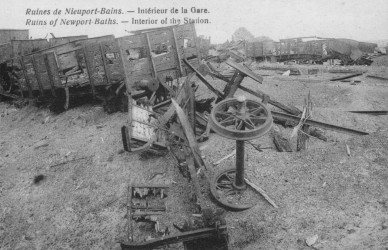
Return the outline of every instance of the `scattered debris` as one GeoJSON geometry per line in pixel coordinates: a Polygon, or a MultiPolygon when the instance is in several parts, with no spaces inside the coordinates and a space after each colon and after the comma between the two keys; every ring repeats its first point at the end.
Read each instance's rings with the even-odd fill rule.
{"type": "Polygon", "coordinates": [[[382,80],[388,80],[388,76],[377,75],[369,74],[368,73],[367,77],[374,78],[382,80]]]}
{"type": "Polygon", "coordinates": [[[383,115],[388,115],[388,111],[346,111],[348,112],[361,114],[376,115],[374,116],[383,115]]]}
{"type": "Polygon", "coordinates": [[[346,151],[348,156],[351,156],[350,148],[349,148],[348,144],[345,143],[346,147],[346,151]]]}
{"type": "Polygon", "coordinates": [[[47,178],[43,175],[42,174],[35,176],[33,182],[36,186],[37,185],[41,183],[44,179],[45,179],[47,178]]]}
{"type": "Polygon", "coordinates": [[[273,136],[273,140],[276,147],[279,152],[291,152],[293,151],[291,147],[290,141],[285,137],[281,134],[279,128],[276,126],[274,126],[273,136]]]}
{"type": "MultiPolygon", "coordinates": [[[[303,123],[312,126],[319,127],[324,129],[331,130],[342,133],[344,133],[352,135],[368,135],[369,133],[362,131],[352,129],[334,125],[313,120],[309,119],[306,119],[303,123]]],[[[301,118],[294,116],[274,111],[271,111],[272,114],[274,118],[274,120],[279,119],[286,120],[290,120],[295,122],[299,122],[301,118]]]]}
{"type": "Polygon", "coordinates": [[[364,73],[360,72],[362,73],[356,73],[341,77],[333,78],[329,80],[331,81],[337,81],[344,80],[350,78],[351,78],[362,75],[364,73]]]}
{"type": "Polygon", "coordinates": [[[324,131],[318,128],[312,127],[310,127],[309,131],[309,135],[316,138],[324,141],[328,141],[328,138],[324,135],[324,131]]]}
{"type": "MultiPolygon", "coordinates": [[[[304,124],[298,129],[297,144],[297,151],[306,150],[308,149],[308,144],[309,136],[310,126],[306,124],[304,124]]],[[[309,91],[307,98],[305,101],[304,111],[302,116],[301,121],[305,118],[307,119],[311,117],[312,115],[312,106],[311,95],[309,91]]]]}
{"type": "Polygon", "coordinates": [[[87,157],[82,157],[70,160],[65,161],[60,163],[55,164],[50,166],[50,168],[58,166],[67,164],[71,162],[74,162],[82,160],[91,158],[91,156],[87,157]]]}
{"type": "Polygon", "coordinates": [[[46,141],[42,140],[43,141],[40,141],[36,143],[35,144],[33,147],[35,149],[37,149],[42,147],[46,147],[50,144],[46,141]]]}
{"type": "Polygon", "coordinates": [[[213,163],[214,166],[217,166],[218,165],[225,160],[235,155],[236,154],[236,150],[235,148],[232,152],[224,157],[213,163]]]}
{"type": "Polygon", "coordinates": [[[263,196],[273,207],[277,209],[278,207],[272,199],[267,195],[265,191],[255,184],[249,180],[250,179],[245,178],[245,182],[250,186],[253,188],[263,196]]]}
{"type": "Polygon", "coordinates": [[[306,244],[309,246],[311,246],[315,244],[319,237],[317,236],[319,235],[316,235],[306,238],[306,244]]]}
{"type": "Polygon", "coordinates": [[[291,72],[289,71],[291,70],[288,70],[281,75],[283,76],[289,76],[291,72]]]}

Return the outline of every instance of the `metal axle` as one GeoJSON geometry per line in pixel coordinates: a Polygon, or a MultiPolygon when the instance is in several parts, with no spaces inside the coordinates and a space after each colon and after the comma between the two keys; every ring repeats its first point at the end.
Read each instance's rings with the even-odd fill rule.
{"type": "Polygon", "coordinates": [[[245,142],[242,140],[236,140],[236,173],[235,180],[233,184],[233,187],[238,190],[245,190],[246,188],[246,184],[244,178],[244,165],[245,161],[244,157],[245,151],[245,142]]]}

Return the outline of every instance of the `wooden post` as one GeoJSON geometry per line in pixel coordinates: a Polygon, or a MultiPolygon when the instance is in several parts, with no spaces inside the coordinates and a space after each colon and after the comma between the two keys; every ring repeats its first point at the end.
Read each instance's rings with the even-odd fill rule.
{"type": "Polygon", "coordinates": [[[40,72],[38,72],[36,60],[34,55],[31,55],[31,59],[33,68],[34,69],[35,77],[36,77],[40,92],[41,92],[42,96],[44,95],[44,92],[41,79],[40,76],[40,72]]]}
{"type": "Polygon", "coordinates": [[[20,57],[20,64],[22,68],[23,73],[25,80],[25,82],[28,88],[29,93],[29,97],[32,98],[33,96],[33,94],[31,84],[28,76],[27,73],[26,67],[24,61],[24,57],[22,57],[24,56],[20,57]]]}
{"type": "MultiPolygon", "coordinates": [[[[91,87],[93,98],[96,98],[95,81],[95,80],[93,76],[93,70],[89,61],[89,58],[87,50],[85,44],[83,44],[82,47],[83,52],[85,60],[85,62],[88,73],[89,82],[91,87]]],[[[101,56],[101,57],[105,57],[104,56],[102,52],[100,48],[101,56]]],[[[104,67],[104,73],[107,74],[105,67],[105,64],[104,67]]],[[[109,84],[109,82],[106,83],[109,84]]],[[[94,56],[93,59],[94,61],[94,56]]],[[[103,61],[103,58],[102,59],[103,61]]]]}
{"type": "MultiPolygon", "coordinates": [[[[308,149],[308,145],[310,125],[303,125],[300,131],[298,131],[297,140],[297,151],[306,150],[308,149]]],[[[312,103],[310,97],[310,91],[309,93],[306,100],[305,98],[305,108],[304,106],[305,114],[305,118],[309,119],[312,113],[312,103]]]]}

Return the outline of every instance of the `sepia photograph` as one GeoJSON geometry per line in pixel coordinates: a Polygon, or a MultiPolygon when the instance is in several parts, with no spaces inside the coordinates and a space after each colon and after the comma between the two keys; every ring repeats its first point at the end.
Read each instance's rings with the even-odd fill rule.
{"type": "Polygon", "coordinates": [[[260,0],[256,1],[122,0],[17,0],[7,3],[3,0],[0,12],[0,250],[153,250],[388,250],[388,0],[260,0]]]}

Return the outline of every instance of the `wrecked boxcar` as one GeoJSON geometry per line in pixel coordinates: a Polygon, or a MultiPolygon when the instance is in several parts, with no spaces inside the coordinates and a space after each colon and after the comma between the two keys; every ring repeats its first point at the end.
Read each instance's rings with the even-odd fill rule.
{"type": "Polygon", "coordinates": [[[377,45],[373,43],[359,42],[354,40],[346,39],[320,38],[318,37],[301,37],[297,38],[281,39],[279,42],[246,42],[245,49],[247,57],[254,58],[258,60],[264,60],[269,58],[273,61],[283,62],[284,61],[296,60],[301,62],[316,63],[322,63],[323,60],[332,59],[339,59],[343,61],[343,64],[365,64],[369,65],[371,62],[366,60],[365,55],[373,52],[377,45]]]}
{"type": "Polygon", "coordinates": [[[125,92],[138,94],[135,98],[142,96],[150,97],[155,92],[157,102],[166,99],[169,87],[165,83],[186,75],[189,70],[182,63],[181,59],[187,59],[194,65],[199,65],[201,58],[198,48],[194,24],[180,25],[147,30],[136,31],[133,35],[117,38],[110,36],[80,39],[81,37],[51,38],[49,43],[45,39],[33,40],[25,40],[28,42],[13,41],[9,44],[1,45],[0,50],[5,52],[1,57],[1,61],[4,65],[1,69],[3,77],[1,85],[3,93],[16,94],[22,97],[36,97],[46,99],[50,99],[55,110],[67,109],[72,96],[89,95],[93,98],[104,99],[108,112],[113,110],[119,99],[122,103],[121,107],[125,109],[125,92]],[[12,54],[7,53],[10,45],[12,49],[12,54]]]}

